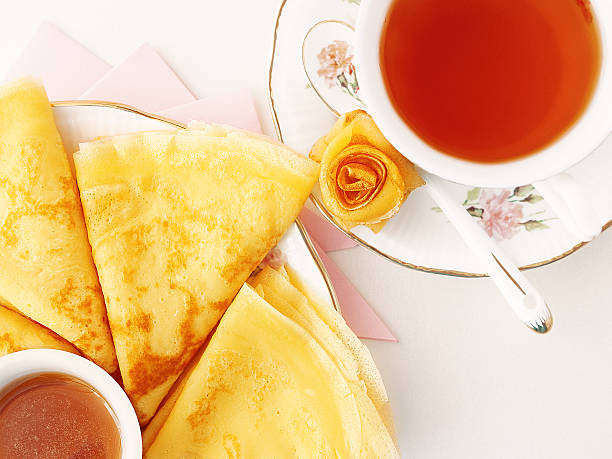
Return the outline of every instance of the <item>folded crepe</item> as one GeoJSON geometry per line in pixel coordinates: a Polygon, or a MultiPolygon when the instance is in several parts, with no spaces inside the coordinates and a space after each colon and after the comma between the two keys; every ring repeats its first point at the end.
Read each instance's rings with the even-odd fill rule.
{"type": "MultiPolygon", "coordinates": [[[[367,348],[350,329],[338,312],[329,304],[315,298],[305,287],[296,273],[287,267],[277,269],[268,266],[248,281],[264,299],[285,316],[291,319],[307,331],[312,337],[327,353],[342,373],[359,403],[362,416],[362,430],[384,426],[389,436],[377,431],[373,437],[386,441],[394,436],[394,427],[388,398],[381,377],[367,348]],[[292,273],[292,279],[288,271],[292,273]]],[[[381,446],[368,442],[375,452],[381,450],[381,446]]]]}
{"type": "Polygon", "coordinates": [[[359,225],[364,225],[376,232],[380,230],[388,220],[398,212],[402,204],[413,190],[424,184],[412,163],[398,152],[382,134],[369,114],[362,110],[355,110],[340,117],[329,133],[317,141],[310,152],[310,157],[321,164],[320,178],[319,182],[323,204],[340,226],[347,230],[359,225]]]}
{"type": "Polygon", "coordinates": [[[378,373],[367,350],[345,325],[341,317],[328,305],[312,302],[290,279],[288,273],[267,267],[252,279],[241,290],[221,321],[199,361],[163,405],[143,434],[145,457],[151,459],[177,457],[313,457],[376,458],[398,457],[386,395],[378,373]]]}
{"type": "Polygon", "coordinates": [[[184,388],[207,346],[209,338],[199,349],[183,372],[178,378],[166,396],[163,400],[154,416],[147,425],[142,432],[143,453],[146,452],[156,438],[175,405],[184,388]]]}
{"type": "Polygon", "coordinates": [[[0,357],[11,353],[29,349],[40,349],[44,348],[61,350],[77,354],[79,353],[72,345],[48,329],[20,314],[5,307],[0,305],[0,357]]]}
{"type": "Polygon", "coordinates": [[[220,318],[250,274],[295,220],[317,177],[319,165],[268,138],[220,126],[206,126],[201,129],[143,133],[102,139],[82,145],[75,157],[75,167],[95,262],[107,304],[109,319],[124,385],[142,424],[149,420],[166,394],[220,318]]]}
{"type": "Polygon", "coordinates": [[[110,372],[116,371],[117,364],[102,294],[93,262],[75,181],[55,123],[50,105],[43,87],[31,79],[23,79],[0,88],[0,301],[53,331],[74,345],[87,357],[110,372]]]}

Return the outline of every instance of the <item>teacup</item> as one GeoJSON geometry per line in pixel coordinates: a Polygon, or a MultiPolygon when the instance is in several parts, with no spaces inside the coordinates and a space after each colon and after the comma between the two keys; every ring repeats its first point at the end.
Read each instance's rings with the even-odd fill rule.
{"type": "Polygon", "coordinates": [[[584,159],[600,145],[612,130],[612,3],[608,0],[591,0],[591,7],[597,21],[601,40],[601,67],[598,81],[588,106],[577,122],[566,132],[550,145],[530,155],[499,163],[482,163],[461,159],[437,150],[420,138],[398,114],[387,91],[380,62],[381,41],[387,16],[394,0],[362,0],[356,30],[356,56],[359,73],[361,94],[371,114],[383,133],[399,151],[420,167],[445,179],[466,185],[497,188],[529,184],[534,184],[559,217],[584,240],[589,240],[602,230],[594,217],[589,204],[576,184],[564,171],[584,159]]]}

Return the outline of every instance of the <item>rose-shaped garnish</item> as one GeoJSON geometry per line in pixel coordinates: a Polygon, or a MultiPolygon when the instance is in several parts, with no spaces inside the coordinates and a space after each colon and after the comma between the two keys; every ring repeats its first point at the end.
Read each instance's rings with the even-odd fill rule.
{"type": "Polygon", "coordinates": [[[335,181],[336,191],[339,205],[348,210],[356,210],[368,204],[379,192],[384,184],[387,174],[387,169],[377,150],[366,145],[353,145],[343,150],[332,162],[331,173],[326,179],[335,181]]]}
{"type": "Polygon", "coordinates": [[[320,182],[323,203],[340,226],[348,230],[355,226],[363,224],[376,231],[380,230],[387,220],[397,213],[402,204],[411,191],[424,183],[417,173],[413,164],[399,153],[384,137],[370,116],[361,109],[343,115],[336,123],[330,133],[315,143],[310,154],[311,158],[321,163],[320,182]]]}

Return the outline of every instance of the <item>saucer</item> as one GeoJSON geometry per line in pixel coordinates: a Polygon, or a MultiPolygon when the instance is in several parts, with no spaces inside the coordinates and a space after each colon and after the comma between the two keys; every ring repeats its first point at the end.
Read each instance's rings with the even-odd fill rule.
{"type": "MultiPolygon", "coordinates": [[[[300,153],[307,154],[316,140],[327,133],[340,114],[334,107],[347,111],[364,106],[359,93],[359,69],[354,66],[354,26],[359,10],[359,0],[284,0],[280,7],[274,31],[274,38],[269,77],[269,100],[278,137],[300,153]]],[[[489,189],[464,186],[448,182],[448,188],[471,216],[499,243],[517,265],[524,269],[546,265],[573,253],[584,245],[565,228],[533,186],[525,185],[502,189],[489,189]]],[[[418,188],[408,198],[397,215],[377,234],[364,227],[358,227],[345,234],[362,245],[389,260],[404,266],[433,273],[470,277],[484,276],[479,263],[448,221],[424,190],[418,188]]],[[[612,188],[608,171],[612,169],[612,136],[609,136],[588,158],[568,171],[591,198],[597,213],[596,217],[604,229],[612,225],[612,188]]],[[[315,188],[312,195],[313,202],[330,222],[334,223],[332,217],[321,204],[319,188],[315,188]]]]}

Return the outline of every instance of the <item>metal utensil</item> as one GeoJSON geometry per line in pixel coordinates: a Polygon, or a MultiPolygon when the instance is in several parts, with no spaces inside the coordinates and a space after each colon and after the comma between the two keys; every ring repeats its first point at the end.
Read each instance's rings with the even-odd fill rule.
{"type": "Polygon", "coordinates": [[[474,254],[478,257],[489,275],[507,301],[518,318],[531,329],[539,333],[545,333],[550,330],[553,322],[552,315],[547,305],[539,293],[504,252],[469,215],[462,206],[455,202],[445,188],[444,180],[419,168],[419,173],[426,182],[426,189],[474,254]]]}

